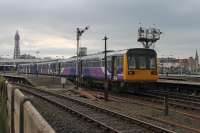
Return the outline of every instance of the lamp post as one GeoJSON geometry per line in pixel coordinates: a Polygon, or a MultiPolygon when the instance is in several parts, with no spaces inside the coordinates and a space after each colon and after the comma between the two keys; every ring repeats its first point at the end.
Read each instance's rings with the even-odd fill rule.
{"type": "Polygon", "coordinates": [[[104,65],[105,76],[104,79],[105,77],[104,81],[105,79],[104,83],[105,81],[104,92],[104,97],[105,101],[108,101],[108,87],[107,74],[107,40],[110,39],[106,36],[102,39],[105,41],[105,45],[104,58],[104,65]]]}
{"type": "Polygon", "coordinates": [[[79,74],[78,69],[79,71],[78,67],[79,69],[79,42],[80,38],[85,31],[89,29],[89,26],[87,26],[83,29],[78,28],[76,29],[77,39],[76,37],[77,41],[77,50],[76,65],[76,87],[78,90],[79,86],[79,74]]]}

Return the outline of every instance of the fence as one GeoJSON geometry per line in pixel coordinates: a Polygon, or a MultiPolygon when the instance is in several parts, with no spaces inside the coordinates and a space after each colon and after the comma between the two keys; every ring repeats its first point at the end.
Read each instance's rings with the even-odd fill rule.
{"type": "Polygon", "coordinates": [[[31,102],[20,90],[13,86],[9,84],[4,84],[4,87],[1,88],[1,95],[5,95],[6,93],[7,109],[7,119],[8,129],[8,133],[55,133],[55,132],[52,128],[46,121],[39,113],[36,109],[32,104],[31,102]]]}

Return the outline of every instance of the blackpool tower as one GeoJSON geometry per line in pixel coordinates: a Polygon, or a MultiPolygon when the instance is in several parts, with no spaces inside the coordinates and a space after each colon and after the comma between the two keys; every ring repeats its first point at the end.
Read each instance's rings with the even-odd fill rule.
{"type": "Polygon", "coordinates": [[[18,31],[16,31],[15,38],[14,37],[15,41],[14,54],[14,59],[18,59],[20,56],[20,44],[19,40],[20,42],[20,37],[18,31]]]}

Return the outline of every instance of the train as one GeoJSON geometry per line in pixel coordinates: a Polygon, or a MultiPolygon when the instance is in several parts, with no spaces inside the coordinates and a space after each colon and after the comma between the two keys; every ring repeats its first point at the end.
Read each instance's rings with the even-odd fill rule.
{"type": "MultiPolygon", "coordinates": [[[[110,84],[117,86],[124,87],[132,83],[152,82],[156,81],[159,77],[158,70],[157,55],[156,51],[152,49],[140,48],[131,48],[131,49],[112,51],[107,52],[107,78],[110,84]]],[[[104,64],[104,52],[100,53],[92,54],[80,57],[78,61],[78,69],[76,66],[77,60],[76,56],[67,59],[59,60],[55,60],[44,62],[33,63],[25,64],[19,64],[17,68],[18,73],[27,74],[51,75],[65,77],[71,80],[75,81],[78,74],[82,84],[103,84],[105,80],[104,79],[105,75],[104,64]]]]}

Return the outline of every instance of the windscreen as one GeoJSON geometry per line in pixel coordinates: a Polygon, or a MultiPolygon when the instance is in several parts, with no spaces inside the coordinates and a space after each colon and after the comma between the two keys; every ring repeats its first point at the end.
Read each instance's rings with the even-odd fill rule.
{"type": "Polygon", "coordinates": [[[152,69],[150,70],[156,69],[156,53],[153,51],[143,50],[139,50],[141,51],[132,52],[132,51],[127,54],[128,58],[128,68],[129,70],[144,69],[152,69]]]}
{"type": "Polygon", "coordinates": [[[131,69],[156,69],[156,57],[149,57],[145,55],[129,55],[128,58],[128,68],[131,69]]]}

